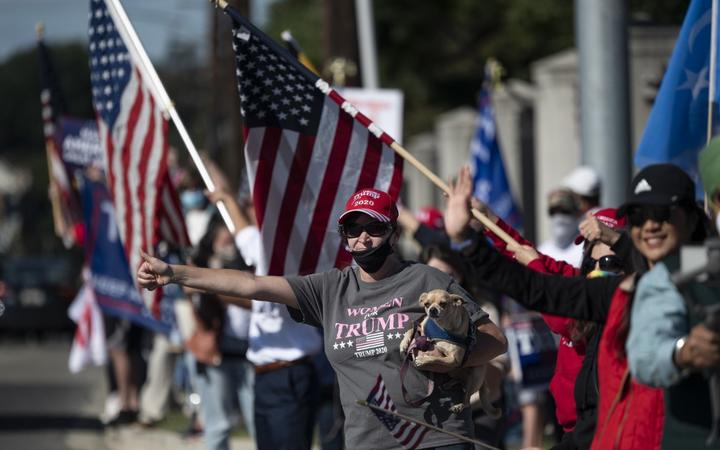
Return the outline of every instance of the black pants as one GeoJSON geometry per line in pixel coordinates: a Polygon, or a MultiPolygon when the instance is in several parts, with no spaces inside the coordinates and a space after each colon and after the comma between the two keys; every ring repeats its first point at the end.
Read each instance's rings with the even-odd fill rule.
{"type": "Polygon", "coordinates": [[[262,374],[257,374],[255,381],[255,416],[256,442],[258,450],[310,450],[312,442],[316,407],[318,400],[318,379],[312,361],[262,374]]]}

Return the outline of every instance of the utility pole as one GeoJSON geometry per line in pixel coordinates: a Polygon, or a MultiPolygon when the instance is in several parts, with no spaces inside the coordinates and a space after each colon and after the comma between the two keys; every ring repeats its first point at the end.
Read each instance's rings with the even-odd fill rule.
{"type": "MultiPolygon", "coordinates": [[[[243,137],[239,98],[237,92],[237,82],[235,74],[236,65],[232,45],[232,21],[216,8],[210,8],[210,87],[211,94],[209,99],[206,150],[212,159],[221,167],[231,183],[236,184],[244,175],[243,137]]],[[[249,16],[250,0],[228,0],[229,3],[245,16],[249,16]]],[[[232,185],[232,189],[237,189],[238,185],[232,185]]]]}
{"type": "Polygon", "coordinates": [[[625,0],[575,0],[576,26],[576,41],[579,54],[582,163],[597,170],[602,180],[602,193],[601,204],[616,207],[624,201],[631,174],[631,150],[629,104],[628,37],[627,6],[625,0]]]}
{"type": "Polygon", "coordinates": [[[354,1],[324,0],[324,22],[323,51],[325,63],[322,68],[323,75],[328,77],[335,85],[350,86],[356,87],[360,85],[359,72],[358,67],[359,61],[354,1]]]}

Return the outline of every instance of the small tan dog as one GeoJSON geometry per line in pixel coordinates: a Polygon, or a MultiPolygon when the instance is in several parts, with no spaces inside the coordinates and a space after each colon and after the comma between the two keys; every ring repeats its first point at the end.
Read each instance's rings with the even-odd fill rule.
{"type": "MultiPolygon", "coordinates": [[[[464,401],[451,406],[450,411],[457,415],[470,405],[471,396],[477,392],[482,407],[489,416],[496,418],[500,416],[500,410],[492,406],[488,400],[490,394],[488,388],[485,384],[486,364],[475,367],[461,368],[467,348],[467,340],[471,325],[468,312],[464,306],[465,300],[461,297],[440,289],[421,294],[419,301],[420,305],[425,309],[426,315],[420,325],[422,334],[432,345],[432,349],[414,357],[415,366],[421,369],[431,364],[457,368],[447,373],[451,378],[459,380],[464,384],[465,394],[464,401]]],[[[414,331],[411,327],[405,334],[400,346],[400,350],[403,354],[411,347],[414,331]]]]}

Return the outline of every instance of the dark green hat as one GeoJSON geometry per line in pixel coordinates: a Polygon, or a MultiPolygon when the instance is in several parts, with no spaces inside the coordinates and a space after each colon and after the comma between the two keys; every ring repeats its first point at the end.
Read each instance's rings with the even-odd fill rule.
{"type": "Polygon", "coordinates": [[[716,138],[711,140],[707,147],[700,152],[698,164],[702,183],[707,196],[710,197],[720,189],[720,138],[716,138]]]}

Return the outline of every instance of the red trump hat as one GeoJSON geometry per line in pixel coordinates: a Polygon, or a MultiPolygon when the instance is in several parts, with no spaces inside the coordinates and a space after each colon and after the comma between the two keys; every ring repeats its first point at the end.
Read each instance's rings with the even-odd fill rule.
{"type": "Polygon", "coordinates": [[[362,189],[354,194],[347,200],[343,214],[338,218],[338,223],[342,224],[347,217],[352,213],[357,212],[365,214],[381,222],[396,222],[398,215],[398,209],[393,199],[385,192],[374,189],[362,189]]]}

